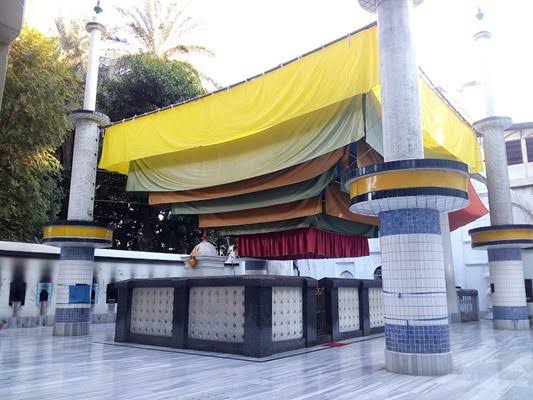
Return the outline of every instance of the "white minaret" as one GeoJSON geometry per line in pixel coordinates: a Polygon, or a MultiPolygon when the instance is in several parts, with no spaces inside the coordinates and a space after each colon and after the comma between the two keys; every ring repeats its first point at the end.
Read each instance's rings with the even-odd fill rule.
{"type": "Polygon", "coordinates": [[[504,135],[504,130],[512,124],[511,118],[498,115],[495,111],[491,68],[493,64],[490,59],[494,52],[491,45],[491,33],[484,24],[484,13],[480,9],[476,16],[481,27],[473,37],[478,53],[480,64],[480,84],[482,89],[484,109],[482,119],[474,123],[474,128],[482,135],[487,179],[491,226],[470,230],[473,248],[488,249],[490,277],[493,290],[492,295],[494,327],[498,329],[529,329],[528,311],[525,294],[523,268],[520,248],[532,246],[533,225],[516,225],[513,220],[512,205],[504,135]]]}
{"type": "Polygon", "coordinates": [[[61,336],[75,336],[88,334],[90,323],[90,305],[94,263],[94,249],[100,247],[110,247],[112,243],[112,232],[109,228],[93,223],[93,213],[100,126],[106,126],[109,122],[108,116],[95,111],[99,65],[101,36],[106,32],[104,26],[96,20],[102,10],[98,2],[93,20],[85,25],[90,37],[90,41],[83,109],[75,110],[68,115],[75,124],[75,138],[67,220],[56,222],[44,228],[44,243],[61,247],[56,296],[56,307],[54,335],[61,336]]]}

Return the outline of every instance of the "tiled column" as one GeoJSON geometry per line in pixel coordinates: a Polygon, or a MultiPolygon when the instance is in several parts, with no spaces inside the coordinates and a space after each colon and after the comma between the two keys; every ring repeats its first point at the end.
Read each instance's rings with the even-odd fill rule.
{"type": "MultiPolygon", "coordinates": [[[[520,248],[533,246],[533,225],[515,225],[513,219],[512,204],[507,162],[504,130],[512,124],[511,118],[496,115],[491,80],[490,43],[491,35],[486,26],[482,26],[480,31],[473,36],[479,51],[479,57],[483,63],[481,83],[483,88],[484,118],[474,124],[474,128],[482,135],[486,170],[491,226],[470,230],[473,248],[488,250],[490,278],[493,285],[492,299],[493,307],[493,324],[496,329],[507,329],[514,330],[529,329],[528,310],[526,300],[523,268],[520,248]]],[[[483,24],[483,12],[478,12],[477,18],[483,24]]]]}
{"type": "Polygon", "coordinates": [[[386,211],[379,214],[381,234],[382,268],[385,302],[385,313],[386,355],[388,368],[398,372],[410,372],[401,370],[407,367],[415,372],[421,368],[430,374],[447,373],[452,364],[449,339],[446,287],[444,275],[442,245],[438,210],[414,208],[386,211]]]}
{"type": "Polygon", "coordinates": [[[99,63],[99,43],[105,27],[94,20],[85,25],[90,36],[89,56],[83,109],[73,111],[69,116],[76,127],[67,221],[56,221],[43,229],[43,243],[61,247],[57,288],[54,336],[76,336],[88,334],[90,321],[90,297],[94,264],[94,248],[110,247],[112,243],[112,231],[106,227],[93,223],[93,212],[99,136],[99,126],[109,124],[108,116],[95,111],[96,91],[99,63]]]}
{"type": "Polygon", "coordinates": [[[390,162],[352,170],[345,176],[346,186],[352,196],[350,211],[361,214],[379,216],[382,265],[383,290],[385,306],[386,368],[394,372],[419,375],[441,375],[451,371],[452,365],[449,338],[447,299],[440,219],[440,213],[462,208],[468,204],[467,165],[454,161],[421,159],[390,162]]]}
{"type": "Polygon", "coordinates": [[[377,12],[383,123],[384,163],[349,171],[344,180],[351,195],[351,212],[379,216],[381,248],[386,340],[385,367],[392,372],[420,375],[442,375],[452,371],[452,359],[450,350],[447,302],[440,220],[440,214],[464,207],[468,204],[467,187],[468,168],[465,164],[453,161],[423,159],[424,152],[421,128],[417,69],[410,20],[412,6],[421,0],[358,0],[362,7],[369,11],[377,12]]]}
{"type": "Polygon", "coordinates": [[[440,226],[443,249],[443,259],[445,272],[445,276],[447,296],[447,300],[449,320],[452,323],[461,322],[458,298],[456,289],[455,276],[450,230],[448,213],[442,213],[440,216],[440,226]]]}
{"type": "Polygon", "coordinates": [[[488,249],[490,278],[493,285],[492,299],[493,307],[493,324],[496,329],[507,329],[514,330],[529,329],[528,310],[526,300],[523,268],[520,248],[533,246],[533,225],[517,225],[513,223],[512,206],[504,137],[504,130],[510,123],[510,119],[503,117],[491,117],[474,123],[475,130],[483,134],[491,226],[474,229],[470,231],[473,249],[488,249]]]}

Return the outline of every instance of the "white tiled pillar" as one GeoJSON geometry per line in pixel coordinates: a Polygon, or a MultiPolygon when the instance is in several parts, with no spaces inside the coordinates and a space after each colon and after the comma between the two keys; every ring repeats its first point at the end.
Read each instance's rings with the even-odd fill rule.
{"type": "MultiPolygon", "coordinates": [[[[111,230],[93,223],[93,213],[98,150],[99,146],[99,126],[109,123],[108,117],[95,111],[99,63],[99,44],[105,29],[103,25],[97,22],[96,18],[85,26],[90,36],[89,55],[86,79],[83,109],[74,111],[68,116],[75,124],[75,140],[70,187],[67,221],[58,221],[44,228],[43,242],[61,247],[59,266],[55,316],[54,335],[61,336],[75,336],[88,334],[90,321],[90,302],[94,263],[94,249],[100,247],[109,247],[111,243],[111,230]]],[[[95,11],[100,12],[99,6],[95,11]]]]}
{"type": "Polygon", "coordinates": [[[498,329],[529,329],[528,312],[525,291],[523,268],[520,248],[533,245],[533,225],[515,225],[513,219],[512,206],[504,132],[512,123],[511,118],[497,115],[493,94],[491,74],[494,53],[490,46],[491,33],[484,24],[484,14],[480,10],[476,16],[481,24],[480,29],[474,36],[475,45],[479,51],[478,58],[482,61],[481,82],[483,89],[484,118],[474,123],[474,128],[483,136],[483,142],[489,202],[491,226],[471,230],[473,248],[488,249],[490,277],[493,287],[492,298],[494,327],[498,329]]]}
{"type": "Polygon", "coordinates": [[[386,368],[392,371],[420,375],[438,375],[448,373],[453,365],[450,349],[446,287],[443,265],[442,239],[440,234],[439,211],[430,209],[400,209],[380,213],[380,227],[382,263],[383,290],[385,303],[386,368]]]}

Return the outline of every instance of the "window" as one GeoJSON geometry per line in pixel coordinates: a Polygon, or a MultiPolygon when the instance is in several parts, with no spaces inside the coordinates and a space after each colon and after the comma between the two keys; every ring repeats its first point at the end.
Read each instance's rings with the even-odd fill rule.
{"type": "Polygon", "coordinates": [[[381,280],[382,280],[382,268],[383,267],[379,266],[375,269],[373,276],[374,276],[374,279],[381,280]]]}
{"type": "Polygon", "coordinates": [[[353,278],[353,274],[351,272],[347,271],[343,271],[341,274],[341,278],[346,278],[350,279],[353,278]]]}
{"type": "Polygon", "coordinates": [[[521,142],[520,140],[512,140],[506,142],[506,146],[507,160],[508,165],[512,165],[521,164],[523,161],[522,157],[521,142]]]}
{"type": "Polygon", "coordinates": [[[525,283],[526,299],[529,302],[533,301],[533,280],[531,279],[525,279],[525,283]]]}
{"type": "Polygon", "coordinates": [[[533,137],[529,137],[525,139],[526,143],[527,159],[528,162],[533,162],[533,137]]]}

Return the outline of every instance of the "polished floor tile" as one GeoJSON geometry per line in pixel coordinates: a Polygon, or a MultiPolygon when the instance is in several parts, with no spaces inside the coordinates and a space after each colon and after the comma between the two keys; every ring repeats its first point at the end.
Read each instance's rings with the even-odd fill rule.
{"type": "Polygon", "coordinates": [[[92,336],[81,338],[51,337],[51,328],[32,328],[0,331],[0,400],[47,399],[110,399],[119,400],[156,399],[211,400],[234,399],[258,400],[262,399],[289,400],[306,399],[365,400],[395,399],[432,400],[496,400],[533,399],[533,332],[494,331],[489,320],[478,323],[459,324],[452,327],[452,344],[455,366],[453,374],[440,377],[417,377],[392,374],[384,370],[384,338],[379,338],[261,363],[248,361],[110,345],[103,343],[113,340],[113,325],[93,325],[92,336]]]}

